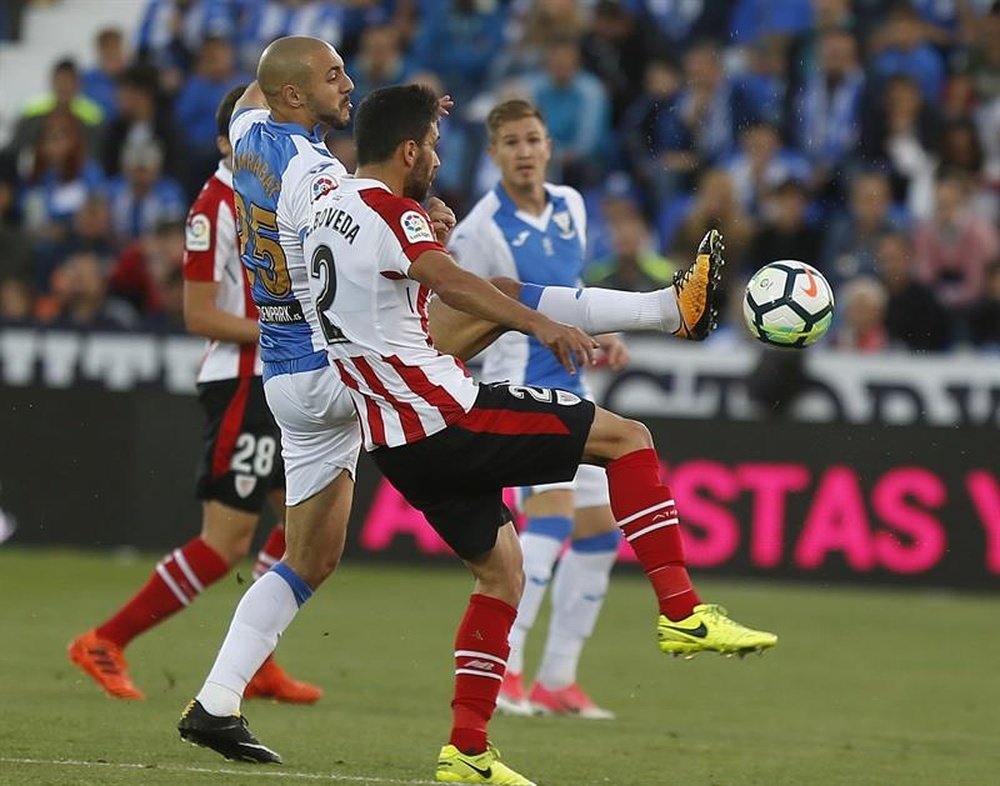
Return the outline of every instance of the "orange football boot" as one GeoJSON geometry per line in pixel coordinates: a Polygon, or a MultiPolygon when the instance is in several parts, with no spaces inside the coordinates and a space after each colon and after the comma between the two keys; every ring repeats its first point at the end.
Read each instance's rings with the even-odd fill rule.
{"type": "Polygon", "coordinates": [[[116,644],[97,635],[93,629],[83,634],[70,643],[68,653],[70,659],[82,669],[110,696],[123,699],[140,700],[145,698],[144,694],[135,686],[128,672],[127,664],[122,649],[116,644]]]}
{"type": "Polygon", "coordinates": [[[322,689],[312,684],[296,680],[289,675],[274,661],[273,656],[269,656],[248,684],[244,693],[244,698],[268,698],[283,702],[309,704],[314,703],[322,697],[323,693],[322,689]]]}

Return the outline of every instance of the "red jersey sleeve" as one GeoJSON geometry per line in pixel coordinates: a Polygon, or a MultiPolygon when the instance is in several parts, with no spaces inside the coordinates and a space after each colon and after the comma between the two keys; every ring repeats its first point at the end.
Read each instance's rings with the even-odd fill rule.
{"type": "Polygon", "coordinates": [[[233,253],[232,244],[235,238],[234,208],[232,202],[232,191],[213,177],[196,199],[187,216],[185,240],[185,251],[183,269],[184,279],[191,281],[216,282],[221,280],[223,266],[219,261],[224,261],[227,255],[233,253]]]}
{"type": "Polygon", "coordinates": [[[398,272],[406,274],[409,265],[427,251],[436,250],[447,253],[446,249],[435,238],[429,217],[423,207],[414,200],[401,197],[381,188],[372,188],[359,191],[360,198],[383,219],[398,241],[405,259],[398,272]]]}

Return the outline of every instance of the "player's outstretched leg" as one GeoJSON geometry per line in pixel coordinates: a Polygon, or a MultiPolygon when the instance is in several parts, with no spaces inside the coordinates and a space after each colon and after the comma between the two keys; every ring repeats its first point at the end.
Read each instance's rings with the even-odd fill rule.
{"type": "Polygon", "coordinates": [[[678,522],[678,512],[670,489],[661,482],[659,461],[648,430],[639,422],[627,420],[598,407],[585,450],[585,460],[606,463],[612,509],[617,523],[634,551],[656,594],[660,612],[657,631],[661,651],[666,653],[689,656],[701,651],[714,651],[725,654],[742,654],[772,648],[778,641],[774,634],[749,628],[729,618],[725,610],[718,605],[702,603],[688,574],[678,522]]]}

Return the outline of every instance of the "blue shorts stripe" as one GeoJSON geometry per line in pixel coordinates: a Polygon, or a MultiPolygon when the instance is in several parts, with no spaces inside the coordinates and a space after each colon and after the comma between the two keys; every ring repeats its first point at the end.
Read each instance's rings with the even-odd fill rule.
{"type": "Polygon", "coordinates": [[[263,382],[273,377],[285,374],[292,374],[316,370],[330,365],[326,351],[318,351],[309,355],[288,360],[268,361],[263,362],[263,382]]]}

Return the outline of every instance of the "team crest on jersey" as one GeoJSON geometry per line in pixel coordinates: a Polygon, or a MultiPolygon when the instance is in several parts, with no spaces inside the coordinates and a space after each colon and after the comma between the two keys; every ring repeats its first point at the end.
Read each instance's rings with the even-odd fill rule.
{"type": "Polygon", "coordinates": [[[430,227],[425,217],[418,212],[410,210],[403,213],[400,219],[400,223],[406,237],[411,243],[434,241],[435,239],[430,227]]]}
{"type": "Polygon", "coordinates": [[[572,238],[576,234],[573,226],[571,217],[568,211],[560,211],[552,215],[552,219],[560,233],[560,236],[564,239],[572,238]]]}
{"type": "Polygon", "coordinates": [[[246,498],[252,494],[259,479],[254,475],[247,475],[239,474],[235,476],[234,483],[235,489],[240,498],[246,498]]]}
{"type": "Polygon", "coordinates": [[[207,215],[199,213],[191,216],[187,222],[185,236],[185,244],[186,250],[194,252],[201,252],[210,250],[211,244],[211,222],[207,215]]]}
{"type": "Polygon", "coordinates": [[[332,176],[325,174],[320,174],[313,178],[311,192],[313,201],[317,200],[337,189],[338,185],[332,176]]]}

